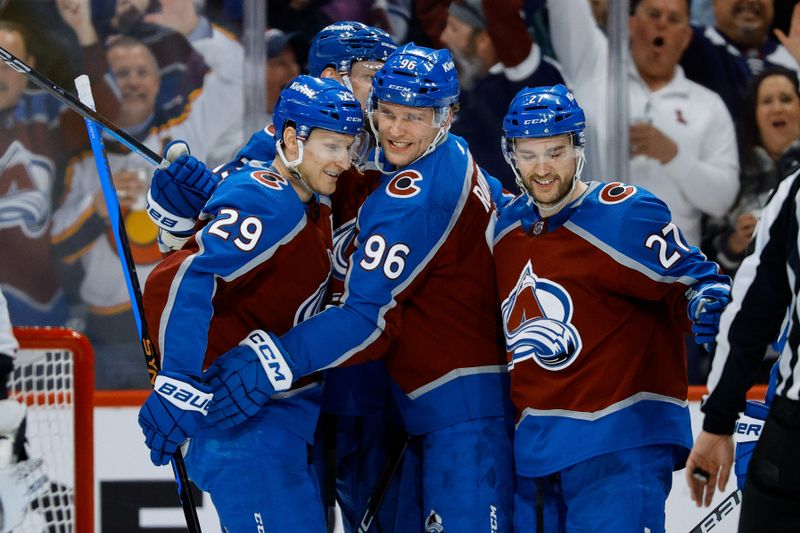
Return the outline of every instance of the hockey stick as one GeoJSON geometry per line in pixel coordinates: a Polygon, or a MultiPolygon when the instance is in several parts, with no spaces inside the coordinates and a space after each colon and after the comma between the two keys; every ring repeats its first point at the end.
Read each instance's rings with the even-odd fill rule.
{"type": "Polygon", "coordinates": [[[737,489],[728,496],[688,533],[705,533],[712,530],[719,525],[723,518],[731,513],[742,501],[742,495],[741,491],[737,489]]]}
{"type": "Polygon", "coordinates": [[[411,439],[411,435],[407,434],[404,438],[402,443],[397,449],[395,454],[388,459],[377,484],[372,494],[367,501],[366,508],[357,529],[357,533],[364,533],[368,532],[377,514],[383,499],[388,489],[390,483],[401,461],[411,439]]]}
{"type": "MultiPolygon", "coordinates": [[[[98,125],[88,117],[84,116],[89,137],[109,216],[110,222],[119,256],[122,260],[123,273],[132,304],[132,308],[143,349],[151,384],[154,384],[160,365],[155,346],[150,337],[144,315],[141,291],[126,231],[123,223],[121,210],[111,176],[111,173],[98,125]]],[[[195,505],[192,497],[187,473],[181,450],[179,448],[174,455],[172,464],[188,529],[192,533],[200,533],[201,531],[195,505]]],[[[83,75],[76,78],[75,82],[82,105],[92,110],[94,104],[88,76],[83,75]]]]}
{"type": "Polygon", "coordinates": [[[87,120],[90,120],[99,125],[117,140],[152,164],[165,169],[170,163],[153,151],[119,128],[109,120],[85,104],[61,87],[50,80],[42,74],[25,63],[2,47],[0,47],[0,57],[10,68],[24,75],[32,82],[56,98],[61,102],[87,120]]]}

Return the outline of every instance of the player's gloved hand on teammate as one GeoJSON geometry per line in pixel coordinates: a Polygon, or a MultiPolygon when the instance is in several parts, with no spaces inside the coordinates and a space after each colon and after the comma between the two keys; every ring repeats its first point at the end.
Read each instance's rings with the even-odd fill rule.
{"type": "Polygon", "coordinates": [[[730,301],[730,286],[718,282],[704,285],[693,291],[688,304],[688,314],[693,323],[692,330],[696,344],[704,345],[708,350],[712,346],[719,331],[720,320],[722,312],[730,301]]]}
{"type": "Polygon", "coordinates": [[[156,378],[154,389],[139,411],[139,424],[145,434],[145,443],[151,451],[151,461],[157,466],[164,465],[170,462],[178,447],[194,434],[203,418],[207,413],[213,396],[206,385],[184,374],[162,370],[156,378]]]}
{"type": "Polygon", "coordinates": [[[181,236],[186,236],[192,233],[196,219],[219,182],[219,177],[213,174],[202,162],[190,155],[188,145],[183,141],[173,141],[166,147],[164,156],[171,164],[165,169],[159,168],[154,172],[147,198],[148,206],[147,212],[156,225],[168,232],[181,236]]]}
{"type": "Polygon", "coordinates": [[[764,423],[769,411],[769,405],[759,401],[748,400],[746,406],[743,417],[737,422],[736,429],[736,434],[737,440],[735,452],[735,462],[734,469],[737,479],[737,485],[740,490],[744,489],[749,463],[758,440],[763,429],[764,423]]]}
{"type": "Polygon", "coordinates": [[[292,362],[288,354],[281,347],[278,338],[261,330],[254,330],[236,347],[219,357],[205,372],[204,381],[209,384],[215,399],[209,411],[208,422],[222,428],[228,428],[240,424],[258,412],[269,400],[274,393],[288,390],[293,382],[292,362]]]}

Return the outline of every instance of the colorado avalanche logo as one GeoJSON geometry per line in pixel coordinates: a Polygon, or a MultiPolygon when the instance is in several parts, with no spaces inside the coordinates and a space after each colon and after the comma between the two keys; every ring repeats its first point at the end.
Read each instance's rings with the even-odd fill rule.
{"type": "MultiPolygon", "coordinates": [[[[317,314],[321,310],[326,297],[330,279],[330,274],[324,281],[298,308],[295,313],[293,325],[296,325],[308,319],[317,314]]],[[[332,263],[333,258],[329,249],[328,254],[329,259],[332,263]]]]}
{"type": "Polygon", "coordinates": [[[350,246],[355,238],[356,226],[356,218],[335,229],[333,237],[333,268],[332,273],[335,278],[342,281],[345,279],[349,261],[349,255],[350,246]]]}
{"type": "Polygon", "coordinates": [[[37,238],[44,234],[48,227],[50,208],[49,196],[53,170],[50,160],[36,155],[29,151],[19,141],[13,141],[0,160],[0,169],[3,169],[0,181],[0,229],[11,228],[18,228],[29,238],[37,238]]]}
{"type": "Polygon", "coordinates": [[[512,353],[512,360],[508,368],[512,370],[517,363],[531,359],[544,369],[552,371],[562,370],[574,362],[582,349],[582,342],[579,334],[571,322],[573,310],[572,300],[564,288],[558,284],[548,280],[539,278],[534,274],[532,264],[528,261],[520,276],[516,285],[501,305],[504,330],[508,351],[512,353]]]}

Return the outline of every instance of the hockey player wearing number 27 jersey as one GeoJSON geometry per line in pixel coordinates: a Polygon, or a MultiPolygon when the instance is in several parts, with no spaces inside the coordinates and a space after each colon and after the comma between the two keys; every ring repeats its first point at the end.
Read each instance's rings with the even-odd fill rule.
{"type": "Polygon", "coordinates": [[[544,498],[544,531],[585,530],[625,532],[664,531],[664,502],[670,489],[672,470],[682,466],[692,442],[687,396],[687,374],[683,335],[694,322],[698,341],[709,342],[729,290],[729,280],[695,248],[686,245],[665,204],[645,190],[619,183],[579,182],[582,159],[583,113],[563,86],[522,90],[512,103],[504,125],[506,154],[525,193],[505,207],[496,225],[494,255],[511,379],[511,395],[517,412],[515,450],[517,480],[515,523],[517,532],[534,530],[536,495],[544,498]],[[696,314],[692,305],[705,297],[696,314]],[[554,195],[555,186],[565,191],[554,195]]]}

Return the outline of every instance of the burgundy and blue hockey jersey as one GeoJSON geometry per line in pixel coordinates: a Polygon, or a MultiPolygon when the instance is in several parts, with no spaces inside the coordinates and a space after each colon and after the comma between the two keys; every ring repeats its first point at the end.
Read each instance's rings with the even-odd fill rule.
{"type": "MultiPolygon", "coordinates": [[[[233,348],[254,329],[265,328],[282,333],[316,313],[324,302],[330,276],[332,239],[329,202],[325,197],[313,198],[307,205],[302,202],[288,181],[266,165],[253,161],[221,182],[201,214],[206,223],[185,246],[162,261],[149,276],[144,293],[145,312],[148,324],[162,356],[164,369],[196,376],[219,356],[233,348]]],[[[268,422],[294,432],[311,442],[319,407],[320,387],[307,378],[297,382],[291,391],[275,396],[268,422]]]]}
{"type": "Polygon", "coordinates": [[[505,360],[498,342],[500,338],[496,290],[492,281],[493,269],[491,246],[495,209],[489,185],[473,161],[463,141],[451,136],[431,154],[384,178],[362,206],[356,224],[355,250],[350,259],[341,306],[330,308],[292,329],[280,339],[300,375],[322,368],[384,358],[404,423],[409,432],[420,434],[461,421],[488,416],[502,416],[507,375],[505,360]]]}
{"type": "Polygon", "coordinates": [[[511,395],[517,411],[515,450],[517,474],[529,477],[548,475],[592,457],[611,452],[655,444],[675,444],[688,454],[692,440],[687,398],[687,376],[684,337],[690,325],[687,314],[687,291],[700,282],[729,282],[695,247],[687,246],[666,205],[647,191],[618,183],[592,183],[581,197],[552,217],[543,220],[523,195],[504,208],[496,227],[494,255],[511,380],[511,395]]]}

